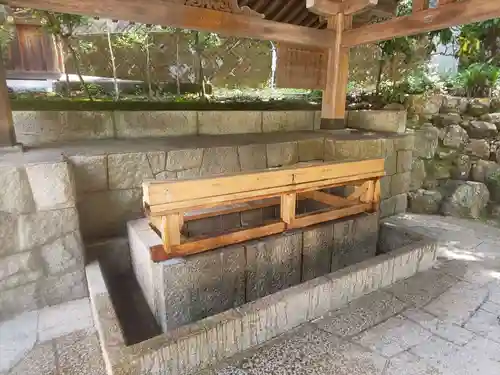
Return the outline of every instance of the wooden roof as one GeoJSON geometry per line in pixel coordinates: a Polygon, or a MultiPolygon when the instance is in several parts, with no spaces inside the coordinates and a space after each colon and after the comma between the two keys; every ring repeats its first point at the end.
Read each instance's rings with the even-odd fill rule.
{"type": "MultiPolygon", "coordinates": [[[[311,12],[306,8],[306,0],[238,0],[239,6],[247,6],[257,12],[265,15],[265,19],[285,23],[321,29],[326,28],[327,23],[326,18],[311,12]]],[[[394,15],[397,6],[398,0],[379,0],[377,6],[357,14],[354,16],[353,25],[355,27],[371,22],[375,19],[390,18],[394,15]]]]}

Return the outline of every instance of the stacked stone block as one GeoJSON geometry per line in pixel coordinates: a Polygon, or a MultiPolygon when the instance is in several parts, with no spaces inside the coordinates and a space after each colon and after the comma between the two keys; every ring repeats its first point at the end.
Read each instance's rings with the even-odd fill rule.
{"type": "Polygon", "coordinates": [[[3,188],[0,194],[0,321],[8,319],[19,313],[61,303],[86,296],[87,292],[84,276],[84,254],[79,225],[74,184],[70,168],[66,161],[20,165],[11,164],[0,166],[0,180],[3,188]]]}
{"type": "Polygon", "coordinates": [[[375,256],[378,236],[378,213],[359,215],[348,220],[323,223],[312,227],[268,237],[183,258],[179,258],[159,263],[150,262],[149,247],[158,243],[159,239],[149,228],[145,219],[128,222],[128,229],[133,268],[141,288],[152,311],[164,331],[216,314],[312,279],[365,260],[375,256]]]}

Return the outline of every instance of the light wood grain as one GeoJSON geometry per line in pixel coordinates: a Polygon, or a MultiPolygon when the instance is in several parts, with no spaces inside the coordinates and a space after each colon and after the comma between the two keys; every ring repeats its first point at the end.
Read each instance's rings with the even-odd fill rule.
{"type": "Polygon", "coordinates": [[[306,215],[297,217],[289,226],[288,224],[288,229],[295,229],[309,226],[323,222],[329,221],[361,213],[371,209],[373,204],[369,203],[363,203],[354,206],[338,209],[328,211],[320,213],[306,215]]]}

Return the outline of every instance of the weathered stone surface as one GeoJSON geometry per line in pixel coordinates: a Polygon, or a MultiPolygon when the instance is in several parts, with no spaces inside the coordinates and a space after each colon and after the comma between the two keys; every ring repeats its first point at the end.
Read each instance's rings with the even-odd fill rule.
{"type": "Polygon", "coordinates": [[[481,121],[470,121],[470,125],[467,129],[468,133],[471,138],[482,139],[484,138],[493,137],[498,134],[498,130],[495,124],[489,122],[481,121]]]}
{"type": "Polygon", "coordinates": [[[455,180],[468,180],[470,173],[472,165],[471,158],[466,155],[460,155],[453,161],[453,165],[450,171],[451,178],[455,180]]]}
{"type": "Polygon", "coordinates": [[[57,274],[73,267],[79,266],[83,268],[83,262],[84,250],[82,240],[79,232],[77,231],[60,238],[51,243],[42,246],[41,251],[41,255],[49,274],[57,274]]]}
{"type": "Polygon", "coordinates": [[[409,95],[407,99],[408,108],[410,113],[422,115],[426,116],[430,116],[436,114],[440,111],[443,101],[443,96],[441,95],[425,96],[427,95],[409,95]]]}
{"type": "Polygon", "coordinates": [[[490,193],[490,199],[495,202],[499,203],[500,201],[500,171],[496,171],[487,176],[485,181],[486,185],[487,186],[490,193]]]}
{"type": "Polygon", "coordinates": [[[415,133],[411,132],[408,132],[403,135],[399,136],[393,140],[394,144],[394,147],[396,151],[407,150],[414,150],[415,146],[415,133]]]}
{"type": "Polygon", "coordinates": [[[379,212],[380,218],[385,218],[394,215],[395,209],[395,201],[392,196],[390,198],[382,200],[381,200],[380,204],[380,208],[379,212]]]}
{"type": "Polygon", "coordinates": [[[299,161],[304,162],[318,160],[324,160],[324,140],[325,139],[321,138],[314,139],[302,140],[298,142],[299,161]]]}
{"type": "Polygon", "coordinates": [[[371,110],[355,110],[348,112],[347,120],[347,124],[349,128],[368,130],[375,131],[397,133],[404,133],[406,129],[406,120],[407,114],[405,110],[379,110],[375,111],[371,110]]]}
{"type": "Polygon", "coordinates": [[[432,119],[434,125],[438,127],[446,127],[452,125],[456,125],[460,123],[461,119],[461,118],[460,114],[456,113],[448,113],[446,114],[440,113],[435,115],[434,115],[432,119]]]}
{"type": "Polygon", "coordinates": [[[234,134],[257,133],[262,132],[262,112],[254,111],[199,111],[198,114],[199,130],[199,134],[217,135],[222,134],[234,134]]]}
{"type": "Polygon", "coordinates": [[[70,156],[69,159],[72,166],[75,178],[76,191],[77,195],[89,192],[100,191],[107,190],[108,186],[107,177],[107,155],[90,156],[78,155],[76,156],[70,156]]]}
{"type": "Polygon", "coordinates": [[[467,109],[468,105],[468,98],[458,97],[445,96],[443,102],[441,109],[441,112],[448,113],[465,113],[467,109]]]}
{"type": "Polygon", "coordinates": [[[398,167],[397,158],[397,152],[393,152],[392,154],[386,156],[385,159],[384,166],[386,174],[390,176],[396,174],[397,172],[397,165],[398,167]]]}
{"type": "Polygon", "coordinates": [[[426,172],[425,165],[424,161],[419,159],[414,159],[412,165],[411,172],[410,191],[413,191],[421,188],[425,179],[426,179],[426,172]]]}
{"type": "Polygon", "coordinates": [[[314,118],[315,114],[314,111],[264,111],[262,114],[262,128],[264,133],[273,132],[308,130],[314,130],[314,118]]]}
{"type": "Polygon", "coordinates": [[[36,345],[27,355],[22,358],[20,362],[13,367],[9,373],[13,375],[39,374],[50,375],[58,375],[55,356],[52,342],[45,343],[36,345]]]}
{"type": "Polygon", "coordinates": [[[256,144],[254,145],[238,146],[238,152],[239,160],[242,171],[248,171],[266,169],[267,167],[267,163],[266,146],[262,144],[256,144]]]}
{"type": "Polygon", "coordinates": [[[18,221],[16,216],[11,214],[7,213],[0,212],[0,236],[1,240],[0,253],[0,257],[17,252],[19,249],[19,239],[17,229],[18,221]]]}
{"type": "Polygon", "coordinates": [[[330,161],[335,160],[335,141],[332,139],[325,139],[324,148],[325,146],[324,153],[324,160],[326,161],[330,161]]]}
{"type": "Polygon", "coordinates": [[[209,148],[204,150],[203,159],[200,169],[200,177],[215,175],[235,173],[240,171],[240,166],[238,160],[238,152],[236,147],[218,147],[214,148],[209,148]]]}
{"type": "Polygon", "coordinates": [[[487,141],[483,139],[471,139],[469,144],[467,146],[465,151],[469,154],[475,156],[485,159],[489,159],[490,153],[490,149],[489,145],[487,141]]]}
{"type": "Polygon", "coordinates": [[[203,155],[203,149],[188,149],[184,150],[177,150],[169,151],[167,157],[165,170],[170,171],[179,171],[189,169],[197,168],[201,166],[203,155]]]}
{"type": "Polygon", "coordinates": [[[38,280],[43,274],[40,262],[37,260],[36,255],[29,252],[24,252],[12,255],[0,259],[0,289],[2,292],[6,289],[14,288],[38,280]]]}
{"type": "Polygon", "coordinates": [[[402,173],[406,172],[411,171],[412,163],[412,151],[398,151],[397,154],[397,173],[402,173]]]}
{"type": "Polygon", "coordinates": [[[84,195],[78,204],[81,224],[81,231],[84,238],[88,239],[108,237],[116,236],[125,233],[127,221],[143,216],[142,207],[142,189],[131,189],[129,190],[119,190],[93,193],[84,195]]]}
{"type": "Polygon", "coordinates": [[[434,155],[438,146],[439,129],[436,128],[430,125],[425,125],[416,132],[415,145],[415,152],[414,156],[426,159],[431,159],[434,155]]]}
{"type": "Polygon", "coordinates": [[[194,169],[190,169],[176,172],[167,172],[166,174],[167,178],[173,178],[173,174],[175,174],[177,179],[187,179],[200,177],[200,169],[198,168],[192,168],[194,169]]]}
{"type": "Polygon", "coordinates": [[[161,318],[163,330],[171,329],[187,323],[193,322],[243,304],[245,300],[245,286],[244,282],[245,266],[245,252],[243,246],[235,246],[198,254],[187,258],[175,264],[159,264],[154,266],[161,268],[164,296],[157,296],[157,304],[164,303],[166,315],[161,318]]]}
{"type": "Polygon", "coordinates": [[[490,109],[490,102],[491,102],[489,98],[483,98],[479,99],[474,99],[470,101],[467,109],[467,113],[472,116],[477,117],[489,113],[490,109]]]}
{"type": "Polygon", "coordinates": [[[0,169],[0,188],[2,192],[0,195],[0,211],[12,213],[27,213],[35,210],[35,204],[33,199],[30,185],[24,168],[20,168],[13,166],[2,166],[0,169]]]}
{"type": "Polygon", "coordinates": [[[69,208],[60,210],[43,211],[32,214],[20,215],[18,222],[18,230],[19,242],[21,250],[27,250],[47,243],[68,233],[76,231],[79,227],[78,218],[78,214],[75,208],[69,208]]]}
{"type": "Polygon", "coordinates": [[[370,139],[366,140],[337,140],[334,147],[335,151],[335,156],[333,160],[339,161],[356,160],[360,160],[374,158],[379,158],[384,156],[384,150],[382,150],[382,141],[379,139],[370,139]]]}
{"type": "Polygon", "coordinates": [[[404,173],[396,174],[392,176],[391,181],[391,195],[396,195],[408,192],[410,189],[411,178],[411,174],[410,172],[406,172],[404,173]]]}
{"type": "Polygon", "coordinates": [[[32,283],[24,285],[12,289],[4,290],[0,293],[0,306],[2,307],[0,310],[0,321],[10,319],[18,314],[28,311],[35,310],[39,304],[36,288],[36,283],[32,283]]]}
{"type": "Polygon", "coordinates": [[[394,204],[394,214],[406,213],[408,202],[408,198],[407,193],[403,193],[392,197],[394,204]]]}
{"type": "Polygon", "coordinates": [[[87,286],[83,269],[76,269],[74,271],[60,275],[50,276],[38,282],[37,288],[38,290],[41,306],[51,306],[78,299],[83,298],[88,296],[87,286]]]}
{"type": "Polygon", "coordinates": [[[108,165],[109,187],[112,190],[137,188],[141,187],[144,180],[154,178],[146,153],[124,153],[122,154],[112,154],[108,155],[108,165]]]}
{"type": "Polygon", "coordinates": [[[375,256],[376,252],[376,247],[378,235],[378,214],[363,214],[352,219],[340,221],[334,223],[334,241],[331,270],[332,272],[350,265],[355,264],[375,256]]]}
{"type": "Polygon", "coordinates": [[[334,234],[333,225],[330,223],[325,223],[312,228],[309,228],[303,232],[302,270],[302,282],[327,274],[330,272],[334,238],[334,234]]]}
{"type": "Polygon", "coordinates": [[[270,168],[283,166],[287,166],[295,164],[299,161],[298,148],[298,142],[285,142],[281,143],[270,144],[266,145],[267,155],[267,159],[268,167],[270,168]]]}
{"type": "Polygon", "coordinates": [[[115,113],[116,133],[116,137],[121,138],[131,138],[154,137],[170,136],[193,135],[197,135],[197,111],[117,111],[115,113]]]}
{"type": "Polygon", "coordinates": [[[489,114],[482,115],[480,118],[480,120],[495,124],[496,125],[498,129],[500,126],[500,113],[487,113],[489,114]]]}
{"type": "Polygon", "coordinates": [[[302,239],[302,234],[299,232],[290,233],[268,237],[262,239],[245,245],[247,262],[246,301],[252,301],[267,295],[300,283],[302,239]]]}
{"type": "Polygon", "coordinates": [[[385,199],[390,197],[391,195],[390,188],[391,180],[391,176],[385,176],[381,178],[380,183],[380,193],[381,199],[385,199]]]}
{"type": "Polygon", "coordinates": [[[419,189],[415,192],[409,193],[409,211],[413,213],[432,214],[437,214],[439,211],[442,199],[443,199],[442,195],[439,191],[419,189]]]}
{"type": "Polygon", "coordinates": [[[466,181],[468,182],[451,180],[446,182],[443,188],[445,197],[441,206],[441,213],[452,216],[478,219],[480,216],[482,211],[486,208],[490,195],[485,184],[478,182],[466,181]]]}
{"type": "Polygon", "coordinates": [[[149,162],[152,173],[156,175],[156,174],[161,172],[165,170],[166,160],[166,152],[162,151],[156,151],[154,152],[148,152],[147,155],[148,162],[149,162]]]}
{"type": "Polygon", "coordinates": [[[113,137],[113,129],[112,112],[107,112],[103,111],[97,112],[71,111],[66,112],[50,111],[14,111],[13,116],[14,124],[16,131],[17,140],[25,145],[36,145],[50,142],[61,141],[70,141],[90,139],[104,139],[113,137]]]}
{"type": "Polygon", "coordinates": [[[178,175],[178,173],[182,173],[180,172],[173,172],[167,171],[163,171],[156,174],[155,175],[155,180],[168,180],[177,179],[178,175]]]}
{"type": "Polygon", "coordinates": [[[30,164],[26,166],[26,171],[36,205],[39,210],[45,210],[75,207],[75,201],[74,182],[71,177],[68,164],[64,161],[59,163],[50,163],[30,164]]]}
{"type": "Polygon", "coordinates": [[[443,140],[443,145],[450,148],[459,149],[463,147],[468,142],[469,138],[467,132],[463,128],[458,125],[451,125],[444,130],[446,131],[443,140]]]}

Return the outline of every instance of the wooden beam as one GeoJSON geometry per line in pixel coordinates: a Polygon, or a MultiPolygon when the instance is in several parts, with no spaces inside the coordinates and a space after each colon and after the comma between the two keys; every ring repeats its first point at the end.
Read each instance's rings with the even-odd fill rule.
{"type": "Polygon", "coordinates": [[[462,0],[462,1],[444,5],[437,8],[414,12],[412,15],[394,18],[390,20],[376,24],[368,25],[364,26],[344,32],[342,39],[342,46],[349,47],[381,41],[399,37],[434,31],[454,26],[487,20],[500,17],[500,3],[495,0],[462,0]]]}
{"type": "Polygon", "coordinates": [[[357,13],[361,11],[367,10],[374,7],[378,4],[378,0],[347,0],[342,3],[342,12],[347,15],[351,15],[357,13]]]}
{"type": "Polygon", "coordinates": [[[281,220],[287,224],[291,224],[295,218],[297,194],[295,193],[289,193],[281,195],[281,203],[280,208],[281,216],[281,220]]]}
{"type": "Polygon", "coordinates": [[[319,191],[312,191],[310,192],[306,192],[301,194],[303,197],[317,201],[332,207],[339,208],[348,207],[359,203],[353,202],[348,200],[348,199],[319,191]]]}
{"type": "Polygon", "coordinates": [[[412,11],[413,13],[417,12],[422,11],[428,8],[428,6],[429,0],[413,0],[412,5],[412,11]]]}
{"type": "MultiPolygon", "coordinates": [[[[16,140],[15,136],[14,127],[10,102],[6,80],[6,74],[2,58],[0,58],[0,146],[12,146],[16,144],[16,140]]],[[[0,56],[2,56],[2,52],[0,48],[0,56]]]]}
{"type": "Polygon", "coordinates": [[[330,0],[306,0],[306,8],[311,12],[317,14],[321,16],[331,16],[342,12],[342,0],[338,1],[330,0]]]}
{"type": "Polygon", "coordinates": [[[134,0],[7,0],[8,5],[66,13],[77,14],[145,23],[219,33],[225,35],[277,41],[324,48],[329,48],[334,34],[328,30],[318,30],[305,27],[270,21],[256,17],[181,5],[174,2],[159,0],[138,1],[134,0]]]}
{"type": "Polygon", "coordinates": [[[316,224],[327,221],[335,220],[340,218],[357,214],[364,212],[372,208],[372,204],[363,203],[357,205],[340,209],[331,210],[319,213],[313,214],[308,214],[299,216],[294,220],[292,224],[288,226],[288,229],[293,229],[300,228],[316,224]]]}
{"type": "Polygon", "coordinates": [[[344,29],[350,28],[352,24],[352,17],[340,13],[329,19],[328,24],[328,28],[335,30],[335,43],[329,48],[328,53],[327,69],[326,88],[323,93],[322,104],[321,123],[320,125],[321,129],[341,129],[345,128],[345,116],[346,94],[348,78],[349,48],[343,48],[341,44],[343,37],[344,29]]]}
{"type": "Polygon", "coordinates": [[[164,248],[169,250],[173,246],[181,244],[180,224],[181,220],[180,219],[180,213],[173,213],[162,217],[162,226],[161,230],[164,248]]]}

